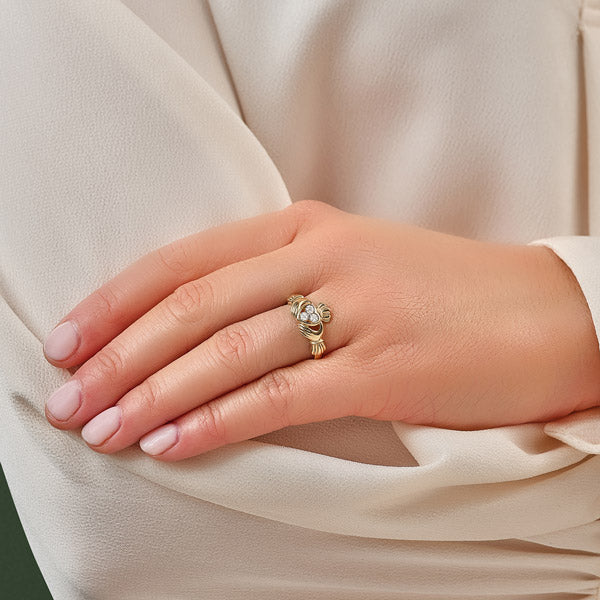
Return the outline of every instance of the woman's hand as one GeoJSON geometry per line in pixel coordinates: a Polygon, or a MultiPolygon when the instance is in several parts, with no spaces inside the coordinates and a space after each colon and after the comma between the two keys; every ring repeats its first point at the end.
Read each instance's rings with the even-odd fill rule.
{"type": "Polygon", "coordinates": [[[289,426],[352,415],[464,430],[550,420],[600,403],[600,351],[586,301],[570,269],[547,247],[481,242],[394,222],[350,214],[318,201],[304,200],[282,210],[214,228],[177,240],[139,259],[78,304],[64,319],[62,326],[45,341],[44,353],[53,365],[65,368],[81,365],[67,383],[47,403],[46,416],[59,430],[83,427],[83,438],[96,452],[114,453],[139,441],[142,449],[163,461],[175,461],[289,426]],[[285,299],[297,293],[330,306],[332,318],[324,327],[325,355],[313,361],[308,340],[301,335],[285,299]]]}

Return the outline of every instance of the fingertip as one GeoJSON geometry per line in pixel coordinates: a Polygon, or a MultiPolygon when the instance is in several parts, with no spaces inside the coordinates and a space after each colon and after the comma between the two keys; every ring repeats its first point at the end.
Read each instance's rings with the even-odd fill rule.
{"type": "Polygon", "coordinates": [[[50,362],[63,362],[73,357],[81,345],[81,334],[77,325],[74,320],[67,320],[55,327],[46,338],[43,345],[43,353],[46,359],[50,362]]]}
{"type": "Polygon", "coordinates": [[[140,448],[147,454],[154,456],[161,454],[171,449],[179,442],[180,436],[179,429],[177,425],[172,422],[149,433],[141,438],[139,442],[140,448]]]}
{"type": "Polygon", "coordinates": [[[56,390],[47,400],[45,404],[45,412],[47,420],[54,426],[60,429],[66,429],[74,427],[68,422],[79,409],[82,402],[82,392],[81,383],[76,379],[71,379],[56,390]]]}

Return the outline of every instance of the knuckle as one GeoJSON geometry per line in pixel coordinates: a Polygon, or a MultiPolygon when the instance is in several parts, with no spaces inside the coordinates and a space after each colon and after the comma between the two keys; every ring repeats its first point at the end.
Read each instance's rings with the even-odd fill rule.
{"type": "Polygon", "coordinates": [[[219,446],[227,443],[228,437],[226,420],[222,411],[213,401],[203,405],[201,410],[196,414],[195,418],[194,429],[198,432],[202,439],[207,441],[209,445],[219,446]]]}
{"type": "Polygon", "coordinates": [[[101,349],[96,355],[93,362],[94,368],[101,378],[108,378],[112,380],[119,378],[120,375],[125,372],[126,359],[124,351],[118,343],[114,341],[108,345],[101,349]]]}
{"type": "Polygon", "coordinates": [[[237,365],[244,362],[245,358],[252,352],[253,342],[247,327],[238,323],[224,328],[218,331],[214,335],[214,350],[217,358],[220,364],[231,366],[237,365]]]}
{"type": "Polygon", "coordinates": [[[178,239],[155,250],[159,265],[179,278],[183,278],[189,274],[191,267],[194,263],[189,255],[189,248],[184,239],[178,239]]]}
{"type": "Polygon", "coordinates": [[[299,233],[303,233],[305,229],[309,229],[323,218],[324,211],[334,208],[325,203],[317,200],[309,199],[304,199],[296,201],[289,205],[284,210],[289,212],[295,222],[296,233],[294,239],[299,233]]]}
{"type": "Polygon", "coordinates": [[[96,290],[93,294],[93,302],[97,308],[95,312],[100,315],[102,319],[112,324],[120,324],[124,314],[123,305],[123,299],[115,286],[106,284],[96,290]]]}
{"type": "Polygon", "coordinates": [[[303,199],[292,203],[289,208],[297,212],[306,217],[310,217],[325,210],[327,206],[331,206],[323,202],[313,199],[303,199]]]}
{"type": "Polygon", "coordinates": [[[212,306],[214,294],[212,286],[206,278],[185,283],[178,287],[168,296],[164,300],[164,308],[176,322],[182,322],[188,324],[196,321],[200,313],[200,306],[208,307],[212,306]]]}
{"type": "Polygon", "coordinates": [[[286,427],[290,423],[292,392],[293,392],[292,385],[288,377],[279,370],[275,370],[269,372],[261,378],[258,390],[260,397],[270,405],[270,411],[281,428],[286,427]]]}
{"type": "Polygon", "coordinates": [[[150,418],[154,416],[162,416],[161,412],[160,397],[161,399],[160,387],[153,378],[148,378],[135,388],[134,402],[140,406],[137,407],[145,412],[150,418]]]}

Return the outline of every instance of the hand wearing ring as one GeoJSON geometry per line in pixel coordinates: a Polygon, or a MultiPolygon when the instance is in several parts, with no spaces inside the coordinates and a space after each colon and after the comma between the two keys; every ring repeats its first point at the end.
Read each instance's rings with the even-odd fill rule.
{"type": "Polygon", "coordinates": [[[57,368],[80,368],[47,400],[46,417],[55,428],[69,430],[83,426],[82,437],[92,450],[109,455],[139,442],[141,450],[161,461],[176,461],[289,426],[350,416],[462,429],[473,429],[547,420],[600,404],[600,356],[593,324],[582,293],[568,268],[547,247],[483,242],[400,223],[351,214],[318,201],[297,202],[282,210],[201,231],[161,247],[138,259],[71,309],[45,341],[44,355],[57,368]]]}

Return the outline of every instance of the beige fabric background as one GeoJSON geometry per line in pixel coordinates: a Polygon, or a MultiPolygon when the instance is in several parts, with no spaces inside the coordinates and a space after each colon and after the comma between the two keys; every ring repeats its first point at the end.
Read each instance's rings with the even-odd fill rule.
{"type": "Polygon", "coordinates": [[[278,209],[293,201],[312,197],[358,213],[401,220],[467,237],[549,245],[572,268],[587,298],[596,329],[600,332],[600,2],[567,0],[300,1],[92,0],[7,0],[1,3],[0,39],[0,458],[33,552],[54,597],[58,599],[363,600],[455,600],[469,598],[569,600],[598,598],[600,577],[600,409],[590,409],[557,421],[474,431],[459,431],[350,417],[289,428],[172,464],[155,462],[136,446],[114,455],[94,454],[76,432],[55,431],[44,418],[44,399],[70,376],[45,362],[41,342],[66,311],[138,257],[167,242],[220,223],[278,209]]]}

